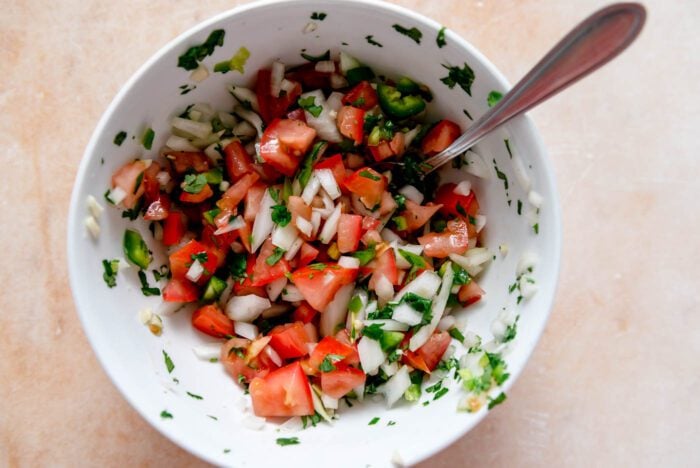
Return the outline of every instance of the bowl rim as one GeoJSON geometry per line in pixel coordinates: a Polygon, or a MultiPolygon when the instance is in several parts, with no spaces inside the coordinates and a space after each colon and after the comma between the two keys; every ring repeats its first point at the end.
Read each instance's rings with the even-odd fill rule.
{"type": "MultiPolygon", "coordinates": [[[[79,221],[80,191],[86,177],[90,160],[95,157],[99,138],[104,133],[107,123],[117,108],[139,80],[165,55],[175,48],[179,48],[191,37],[215,24],[251,10],[269,8],[285,4],[307,4],[309,0],[258,0],[229,9],[202,21],[179,34],[164,45],[139,67],[121,87],[99,119],[82,156],[73,185],[67,220],[67,257],[71,292],[82,328],[102,368],[122,396],[138,414],[162,435],[181,448],[205,461],[217,465],[221,461],[212,454],[188,443],[174,426],[164,425],[155,415],[145,409],[117,378],[104,355],[100,344],[88,330],[88,309],[81,298],[84,290],[76,281],[78,267],[75,254],[82,239],[80,232],[82,225],[79,221]]],[[[509,391],[521,375],[539,342],[550,317],[558,289],[561,266],[562,238],[561,210],[554,169],[542,138],[530,116],[526,114],[517,118],[532,139],[542,166],[544,178],[539,183],[546,185],[552,196],[547,200],[552,210],[553,244],[551,251],[554,255],[548,261],[552,268],[553,281],[546,300],[543,320],[535,332],[532,346],[523,352],[524,358],[522,366],[512,370],[511,376],[502,387],[503,392],[509,391]]],[[[319,8],[341,4],[348,5],[362,5],[403,16],[430,30],[438,31],[443,26],[431,18],[402,6],[374,0],[317,0],[319,8]]],[[[460,427],[438,443],[432,444],[420,451],[409,464],[418,463],[442,451],[463,437],[482,421],[488,412],[482,411],[468,424],[460,427]]],[[[488,71],[505,91],[512,87],[505,77],[487,57],[468,41],[450,29],[445,30],[451,41],[474,56],[488,71]]]]}

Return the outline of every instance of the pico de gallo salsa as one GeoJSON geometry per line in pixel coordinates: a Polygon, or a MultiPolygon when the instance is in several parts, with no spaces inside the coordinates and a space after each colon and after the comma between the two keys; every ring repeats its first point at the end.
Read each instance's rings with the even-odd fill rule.
{"type": "MultiPolygon", "coordinates": [[[[172,120],[172,132],[157,158],[132,160],[114,172],[106,199],[131,215],[151,222],[154,236],[167,249],[170,276],[161,294],[165,302],[197,304],[190,323],[198,332],[221,340],[220,361],[235,383],[249,390],[255,415],[262,417],[308,416],[333,413],[342,398],[361,400],[367,394],[382,393],[391,406],[401,398],[416,402],[422,380],[436,369],[452,341],[464,339],[450,311],[478,302],[484,293],[474,278],[480,269],[465,260],[468,251],[480,248],[479,232],[483,224],[477,197],[468,183],[441,183],[438,175],[422,176],[423,160],[444,150],[462,133],[459,125],[449,120],[425,121],[426,109],[432,98],[429,88],[409,78],[384,79],[350,56],[342,53],[338,60],[321,60],[289,68],[278,62],[258,71],[253,87],[230,86],[234,106],[220,112],[205,104],[194,104],[172,120]]],[[[133,265],[146,270],[152,257],[140,232],[129,228],[124,235],[124,254],[133,265]]]]}

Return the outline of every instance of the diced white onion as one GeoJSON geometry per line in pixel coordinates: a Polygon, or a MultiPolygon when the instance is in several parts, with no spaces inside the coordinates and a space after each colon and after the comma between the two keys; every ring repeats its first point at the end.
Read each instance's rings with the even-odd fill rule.
{"type": "Polygon", "coordinates": [[[240,321],[234,322],[234,333],[242,337],[250,340],[254,340],[258,334],[258,328],[256,325],[240,321]]]}
{"type": "Polygon", "coordinates": [[[285,69],[285,65],[277,61],[274,61],[271,66],[270,85],[270,92],[271,96],[276,98],[279,97],[281,88],[281,83],[284,78],[285,69]]]}
{"type": "Polygon", "coordinates": [[[455,317],[451,315],[447,315],[442,318],[438,323],[438,324],[437,328],[442,331],[446,331],[454,327],[454,325],[456,321],[455,317]]]}
{"type": "Polygon", "coordinates": [[[94,196],[88,194],[87,201],[87,206],[88,210],[95,219],[99,219],[104,209],[102,205],[98,203],[94,196]]]}
{"type": "Polygon", "coordinates": [[[203,81],[209,76],[209,72],[206,66],[200,63],[200,64],[190,75],[190,79],[198,83],[203,81]]]}
{"type": "Polygon", "coordinates": [[[281,295],[283,300],[287,302],[298,302],[304,300],[304,297],[296,286],[288,284],[283,290],[281,295]]]}
{"type": "Polygon", "coordinates": [[[380,325],[383,330],[388,331],[406,331],[409,329],[409,325],[391,319],[375,319],[371,320],[364,320],[363,322],[366,327],[376,324],[380,325]]]}
{"type": "Polygon", "coordinates": [[[360,261],[358,258],[347,256],[341,256],[338,260],[338,265],[344,268],[353,269],[359,269],[360,265],[360,261]]]}
{"type": "Polygon", "coordinates": [[[123,189],[119,187],[114,187],[116,188],[111,189],[109,193],[108,194],[108,198],[115,204],[113,205],[118,205],[126,198],[127,194],[123,189]]]}
{"type": "Polygon", "coordinates": [[[464,159],[466,163],[464,170],[469,173],[478,177],[486,179],[490,179],[491,177],[488,166],[480,156],[472,150],[468,150],[464,155],[464,159]]]}
{"type": "Polygon", "coordinates": [[[345,75],[347,71],[361,66],[360,62],[356,59],[350,55],[343,51],[339,52],[339,67],[342,74],[345,75]]]}
{"type": "Polygon", "coordinates": [[[298,216],[296,220],[296,226],[298,230],[302,233],[307,236],[311,236],[313,229],[313,225],[309,221],[304,218],[300,216],[298,216]]]}
{"type": "MultiPolygon", "coordinates": [[[[391,230],[387,228],[385,228],[381,230],[380,234],[383,240],[390,243],[394,242],[398,243],[402,241],[401,237],[391,230]]],[[[398,260],[398,255],[397,258],[398,260]]]]}
{"type": "Polygon", "coordinates": [[[190,119],[193,112],[199,113],[200,117],[195,120],[210,122],[215,116],[216,112],[210,104],[201,102],[199,103],[195,103],[190,110],[190,119]]]}
{"type": "Polygon", "coordinates": [[[340,74],[334,73],[330,76],[330,84],[332,89],[341,89],[347,87],[349,84],[346,78],[340,74]]]}
{"type": "Polygon", "coordinates": [[[391,362],[393,363],[384,362],[380,367],[385,374],[389,377],[390,377],[396,374],[399,368],[399,366],[397,362],[391,362]]]}
{"type": "Polygon", "coordinates": [[[486,217],[487,216],[483,215],[478,214],[480,215],[476,215],[475,220],[476,221],[475,226],[476,232],[479,233],[484,227],[486,223],[486,217]]]}
{"type": "Polygon", "coordinates": [[[411,384],[408,368],[407,366],[402,366],[381,388],[382,393],[384,394],[387,400],[387,403],[390,407],[402,397],[411,384]]]}
{"type": "Polygon", "coordinates": [[[310,205],[315,197],[318,193],[321,187],[321,182],[316,176],[314,171],[308,181],[301,194],[301,198],[302,198],[305,204],[310,205]]]}
{"type": "Polygon", "coordinates": [[[225,305],[228,301],[233,290],[234,279],[233,281],[233,279],[229,277],[226,281],[226,286],[225,288],[220,295],[218,299],[218,303],[222,305],[225,305]]]}
{"type": "Polygon", "coordinates": [[[217,342],[213,342],[209,343],[205,343],[192,347],[193,352],[197,358],[204,361],[208,361],[215,358],[219,358],[221,351],[221,343],[217,342]]]}
{"type": "Polygon", "coordinates": [[[404,145],[407,149],[410,145],[422,128],[421,125],[417,125],[417,126],[410,130],[404,134],[404,145]]]}
{"type": "Polygon", "coordinates": [[[533,190],[531,190],[528,195],[528,200],[532,206],[533,205],[536,208],[541,208],[543,201],[543,197],[537,192],[533,190]]]}
{"type": "Polygon", "coordinates": [[[227,180],[222,180],[219,185],[219,190],[222,192],[224,192],[230,188],[230,182],[226,181],[227,180]]]}
{"type": "Polygon", "coordinates": [[[347,284],[340,288],[331,301],[320,316],[319,331],[322,336],[329,336],[334,335],[337,331],[337,327],[345,322],[348,309],[348,305],[352,297],[354,289],[354,284],[347,284]]]}
{"type": "Polygon", "coordinates": [[[236,106],[234,109],[235,114],[236,114],[251,124],[255,129],[257,133],[261,138],[263,132],[262,128],[263,124],[261,117],[256,113],[241,106],[236,106]]]}
{"type": "Polygon", "coordinates": [[[309,21],[302,30],[303,34],[306,34],[314,31],[317,29],[317,25],[315,22],[311,21],[309,21]]]}
{"type": "Polygon", "coordinates": [[[166,171],[161,171],[156,174],[156,179],[158,183],[160,188],[165,188],[165,186],[169,183],[171,179],[170,174],[166,171]]]}
{"type": "Polygon", "coordinates": [[[528,275],[522,275],[519,281],[519,290],[524,299],[529,299],[534,296],[537,291],[538,291],[538,287],[532,277],[528,275]]]}
{"type": "Polygon", "coordinates": [[[298,417],[292,417],[280,425],[279,428],[282,432],[293,433],[301,431],[303,428],[303,426],[301,418],[297,416],[298,417]]]}
{"type": "Polygon", "coordinates": [[[315,90],[301,95],[301,99],[310,97],[314,98],[315,105],[323,107],[321,113],[316,117],[309,112],[305,110],[305,118],[308,125],[316,130],[318,138],[334,143],[338,143],[342,141],[342,137],[340,134],[336,125],[335,117],[331,115],[331,111],[326,104],[325,98],[321,90],[315,90]]]}
{"type": "Polygon", "coordinates": [[[331,169],[315,169],[314,172],[325,192],[334,200],[340,197],[342,194],[331,169]]]}
{"type": "Polygon", "coordinates": [[[437,293],[442,281],[439,275],[432,271],[426,270],[400,290],[395,297],[393,301],[399,301],[403,296],[409,292],[411,292],[425,298],[432,298],[437,293]]]}
{"type": "Polygon", "coordinates": [[[96,239],[100,236],[100,227],[95,218],[91,215],[86,217],[84,222],[87,229],[93,238],[96,239]]]}
{"type": "Polygon", "coordinates": [[[533,252],[524,252],[519,260],[516,270],[516,275],[520,276],[527,272],[531,269],[535,267],[539,261],[538,255],[533,252]]]}
{"type": "Polygon", "coordinates": [[[364,336],[358,342],[357,348],[362,368],[366,374],[375,374],[380,365],[384,363],[386,356],[381,347],[379,342],[368,337],[364,336]]]}
{"type": "Polygon", "coordinates": [[[296,228],[293,224],[289,223],[285,227],[276,226],[272,234],[272,244],[286,251],[289,250],[298,237],[298,232],[296,228]]]}
{"type": "Polygon", "coordinates": [[[281,358],[277,352],[270,346],[266,346],[265,348],[265,352],[276,365],[280,367],[284,364],[281,358]]]}
{"type": "Polygon", "coordinates": [[[226,313],[232,320],[237,321],[251,322],[258,318],[263,311],[271,306],[270,302],[267,298],[263,298],[253,294],[240,296],[233,296],[226,305],[226,313]]]}
{"type": "Polygon", "coordinates": [[[512,163],[514,171],[515,176],[521,186],[525,192],[530,191],[532,184],[531,178],[530,177],[521,158],[518,153],[514,153],[512,159],[512,163]]]}
{"type": "Polygon", "coordinates": [[[230,244],[230,246],[233,252],[239,254],[244,252],[245,248],[240,242],[236,241],[235,241],[230,244]]]}
{"type": "Polygon", "coordinates": [[[312,236],[315,236],[318,232],[321,224],[321,220],[322,218],[320,213],[316,211],[312,211],[312,216],[311,221],[313,228],[312,236]]]}
{"type": "Polygon", "coordinates": [[[297,238],[293,243],[289,249],[285,252],[284,257],[287,261],[291,261],[296,255],[300,249],[303,244],[303,239],[302,239],[298,237],[297,238]]]}
{"type": "Polygon", "coordinates": [[[193,282],[197,282],[201,277],[204,271],[204,267],[202,265],[196,258],[192,263],[187,272],[185,276],[189,280],[193,282]]]}
{"type": "Polygon", "coordinates": [[[333,398],[329,396],[324,393],[321,394],[321,399],[324,406],[328,409],[332,409],[337,410],[338,408],[338,399],[333,398]]]}
{"type": "Polygon", "coordinates": [[[458,195],[467,196],[470,194],[471,190],[471,182],[468,180],[464,180],[457,184],[454,189],[453,192],[458,195]]]}
{"type": "Polygon", "coordinates": [[[442,317],[449,297],[454,276],[454,271],[451,262],[445,262],[446,268],[439,293],[432,303],[431,308],[432,317],[430,322],[419,329],[411,338],[409,342],[409,350],[415,351],[428,341],[433,332],[436,328],[438,323],[442,317]]]}
{"type": "Polygon", "coordinates": [[[227,112],[219,111],[217,115],[222,124],[225,128],[231,129],[236,125],[237,121],[237,119],[231,114],[227,112]]]}
{"type": "Polygon", "coordinates": [[[157,222],[153,224],[153,234],[154,240],[158,241],[162,241],[163,235],[163,228],[161,223],[157,222]]]}
{"type": "Polygon", "coordinates": [[[229,221],[227,225],[217,229],[214,233],[215,235],[219,235],[227,233],[241,228],[245,226],[246,224],[244,220],[241,216],[237,216],[229,221]]]}
{"type": "Polygon", "coordinates": [[[485,263],[489,262],[493,257],[492,253],[487,248],[474,248],[467,251],[464,255],[450,254],[450,259],[462,267],[468,270],[474,267],[478,267],[485,263]]]}
{"type": "Polygon", "coordinates": [[[405,270],[411,268],[412,266],[404,257],[398,250],[403,250],[407,252],[412,253],[416,255],[422,255],[423,249],[422,245],[411,244],[401,245],[396,241],[392,241],[390,245],[394,251],[395,255],[397,268],[405,270]]]}
{"type": "Polygon", "coordinates": [[[295,87],[295,83],[291,81],[286,79],[282,79],[280,86],[281,90],[288,94],[293,91],[295,87]]]}
{"type": "Polygon", "coordinates": [[[394,289],[392,283],[387,279],[385,275],[381,274],[375,284],[375,291],[377,295],[380,305],[384,305],[392,299],[394,295],[394,289]]]}
{"type": "Polygon", "coordinates": [[[288,281],[284,276],[266,285],[266,291],[271,302],[275,302],[285,287],[288,281]]]}
{"type": "Polygon", "coordinates": [[[316,62],[314,67],[315,71],[323,73],[333,73],[335,70],[335,63],[332,61],[319,61],[317,62],[316,62]]]}
{"type": "Polygon", "coordinates": [[[253,254],[260,247],[272,232],[275,225],[272,219],[272,208],[275,204],[275,202],[271,195],[269,190],[265,190],[265,192],[261,202],[257,216],[255,218],[252,230],[252,234],[253,238],[251,243],[251,247],[253,254]]]}
{"type": "Polygon", "coordinates": [[[241,424],[246,428],[250,430],[261,431],[265,426],[266,422],[265,418],[258,417],[252,414],[246,414],[241,420],[241,424]]]}
{"type": "Polygon", "coordinates": [[[256,112],[259,112],[259,105],[256,93],[252,90],[247,88],[233,85],[229,87],[229,90],[234,97],[242,104],[246,102],[250,103],[251,108],[256,112]]]}
{"type": "MultiPolygon", "coordinates": [[[[185,303],[179,302],[163,302],[158,306],[157,313],[162,316],[168,316],[172,315],[179,310],[185,306],[185,303]]],[[[122,263],[126,263],[126,261],[120,262],[120,266],[122,263]]]]}
{"type": "Polygon", "coordinates": [[[179,117],[174,117],[171,121],[171,126],[176,129],[186,134],[196,138],[205,139],[212,133],[212,127],[210,122],[199,122],[179,117]]]}
{"type": "Polygon", "coordinates": [[[392,315],[392,319],[410,326],[418,325],[422,320],[422,314],[417,311],[412,307],[406,303],[402,303],[395,307],[392,315]]]}
{"type": "Polygon", "coordinates": [[[248,122],[244,120],[238,123],[233,127],[232,132],[236,137],[243,137],[241,138],[249,137],[253,137],[257,135],[256,129],[248,122]]]}
{"type": "Polygon", "coordinates": [[[422,204],[424,199],[424,195],[415,187],[411,185],[406,185],[398,190],[399,193],[404,196],[408,199],[418,204],[422,204]]]}
{"type": "Polygon", "coordinates": [[[339,222],[342,211],[342,203],[339,203],[336,208],[331,215],[326,221],[319,235],[319,239],[322,243],[326,244],[330,243],[335,236],[337,232],[339,222]]]}

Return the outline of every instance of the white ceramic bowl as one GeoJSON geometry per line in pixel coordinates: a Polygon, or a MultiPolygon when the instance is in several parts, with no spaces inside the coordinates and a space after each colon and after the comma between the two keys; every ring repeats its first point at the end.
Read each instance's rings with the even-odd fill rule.
{"type": "MultiPolygon", "coordinates": [[[[158,306],[160,299],[143,297],[134,268],[120,275],[118,287],[109,290],[103,281],[101,259],[121,257],[121,239],[125,227],[136,224],[154,249],[145,225],[122,219],[118,210],[108,208],[100,219],[102,234],[96,242],[87,235],[84,225],[87,195],[94,195],[100,202],[114,170],[128,160],[141,155],[155,154],[166,138],[169,118],[193,102],[206,102],[223,109],[233,104],[224,85],[251,83],[257,70],[276,59],[288,64],[301,63],[300,50],[313,54],[343,49],[377,70],[394,76],[405,74],[428,85],[435,95],[429,116],[451,118],[465,128],[470,124],[462,109],[477,117],[486,111],[489,91],[509,89],[508,83],[490,62],[462,38],[448,30],[444,48],[435,44],[440,24],[404,9],[383,2],[298,0],[246,5],[210,19],[181,35],[152,57],[124,86],[100,120],[82,159],[72,197],[69,217],[68,252],[71,285],[82,325],[101,363],[117,387],[144,418],[174,442],[215,465],[270,466],[276,461],[288,466],[389,466],[393,461],[413,464],[443,449],[477,424],[488,413],[485,408],[473,415],[455,411],[462,392],[456,388],[428,406],[404,404],[387,411],[382,403],[366,402],[343,412],[333,426],[323,425],[294,434],[278,433],[271,424],[264,431],[251,431],[240,424],[244,413],[239,404],[243,393],[219,365],[196,359],[191,348],[205,340],[191,328],[185,312],[165,319],[164,335],[155,338],[137,319],[139,309],[158,306]],[[189,82],[189,73],[176,67],[177,58],[191,45],[202,43],[213,29],[226,29],[225,44],[203,62],[209,66],[230,57],[242,45],[252,51],[243,74],[214,74],[185,96],[178,87],[189,82]],[[449,89],[440,79],[448,75],[442,64],[461,65],[467,62],[476,73],[470,96],[458,86],[449,89]],[[156,136],[152,152],[145,152],[138,142],[141,131],[151,125],[156,136]],[[392,29],[394,23],[423,32],[420,44],[392,29]],[[304,33],[313,11],[327,14],[314,31],[304,33]],[[281,447],[274,442],[277,437],[299,436],[300,445],[281,447]],[[113,144],[114,135],[125,129],[130,137],[119,147],[113,144]],[[176,365],[169,375],[162,359],[164,349],[176,365]],[[378,415],[381,423],[368,427],[369,420],[378,415]],[[174,415],[172,419],[161,419],[162,409],[174,415]],[[202,401],[189,397],[187,391],[203,396],[202,401]],[[367,43],[368,34],[383,47],[367,43]]],[[[512,307],[521,315],[517,337],[507,358],[511,377],[503,387],[507,391],[523,368],[546,323],[553,300],[560,261],[560,218],[552,170],[539,136],[529,118],[520,117],[492,134],[477,147],[491,169],[491,179],[474,181],[481,206],[488,219],[485,241],[496,257],[480,281],[488,296],[464,313],[470,329],[490,339],[490,323],[504,307],[512,307]],[[517,200],[523,201],[523,212],[528,209],[528,196],[516,180],[511,159],[503,140],[508,138],[513,151],[523,160],[535,190],[545,198],[539,214],[539,234],[533,233],[532,222],[517,214],[517,200]],[[514,281],[517,262],[524,252],[534,252],[541,259],[534,272],[540,291],[531,299],[516,306],[516,295],[507,291],[514,281]],[[494,162],[510,181],[508,192],[493,170],[494,162]],[[505,257],[497,250],[501,243],[509,247],[505,257]]]]}

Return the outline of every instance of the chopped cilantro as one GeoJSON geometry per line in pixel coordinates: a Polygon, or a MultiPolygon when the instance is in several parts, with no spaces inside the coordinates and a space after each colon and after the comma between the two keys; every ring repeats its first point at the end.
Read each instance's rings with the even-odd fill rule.
{"type": "Polygon", "coordinates": [[[238,254],[234,253],[229,256],[228,266],[232,279],[237,280],[244,280],[247,276],[246,272],[247,260],[245,254],[238,254]]]}
{"type": "Polygon", "coordinates": [[[366,41],[371,45],[379,47],[383,47],[383,45],[373,39],[373,35],[369,35],[365,37],[366,41]]]}
{"type": "Polygon", "coordinates": [[[313,12],[310,18],[313,20],[317,20],[322,21],[326,18],[327,14],[323,12],[313,12]]]}
{"type": "Polygon", "coordinates": [[[200,253],[191,254],[190,256],[190,260],[191,258],[192,262],[197,261],[201,264],[205,264],[208,260],[208,256],[207,252],[198,252],[200,253]]]}
{"type": "Polygon", "coordinates": [[[121,131],[115,135],[113,142],[115,145],[119,146],[123,143],[127,136],[127,134],[125,131],[121,131]]]}
{"type": "Polygon", "coordinates": [[[319,370],[322,372],[330,372],[336,370],[334,363],[342,360],[345,356],[334,354],[329,354],[324,357],[322,362],[319,366],[319,370]]]}
{"type": "Polygon", "coordinates": [[[466,109],[463,109],[463,113],[471,120],[473,120],[472,116],[469,113],[466,109]]]}
{"type": "Polygon", "coordinates": [[[376,323],[369,326],[363,328],[362,335],[374,340],[379,341],[383,335],[382,324],[376,323]]]}
{"type": "Polygon", "coordinates": [[[302,188],[304,188],[310,179],[314,165],[323,154],[328,145],[325,141],[319,141],[314,144],[311,150],[302,163],[300,173],[299,171],[298,179],[302,188]]]}
{"type": "Polygon", "coordinates": [[[507,326],[505,332],[503,336],[502,341],[504,343],[511,341],[516,338],[517,332],[517,318],[514,323],[507,326]]]}
{"type": "Polygon", "coordinates": [[[390,420],[389,422],[388,420],[387,426],[392,426],[396,425],[396,422],[392,420],[390,420]]]}
{"type": "Polygon", "coordinates": [[[313,270],[323,271],[326,267],[326,264],[322,263],[313,263],[315,264],[311,264],[307,267],[313,270]]]}
{"type": "Polygon", "coordinates": [[[276,439],[276,443],[281,446],[296,445],[300,443],[298,437],[292,437],[288,438],[278,438],[276,439]]]}
{"type": "Polygon", "coordinates": [[[493,107],[495,105],[502,99],[503,95],[503,94],[497,91],[493,90],[488,94],[487,99],[487,103],[489,107],[493,107]]]}
{"type": "Polygon", "coordinates": [[[521,215],[522,209],[522,202],[519,198],[517,201],[517,214],[520,215],[521,215]]]}
{"type": "Polygon", "coordinates": [[[227,448],[222,451],[224,452],[222,453],[227,454],[231,452],[231,449],[227,448]]]}
{"type": "Polygon", "coordinates": [[[513,154],[511,148],[509,139],[504,139],[504,142],[507,150],[510,157],[511,160],[513,156],[513,154]]]}
{"type": "Polygon", "coordinates": [[[207,180],[205,174],[186,174],[183,182],[181,185],[183,191],[192,194],[196,194],[201,192],[207,184],[207,180]]]}
{"type": "Polygon", "coordinates": [[[291,214],[285,205],[275,205],[272,207],[272,211],[271,215],[272,221],[281,227],[287,226],[290,222],[292,218],[291,214]]]}
{"type": "Polygon", "coordinates": [[[456,209],[459,214],[465,217],[467,216],[467,214],[465,209],[458,201],[456,204],[456,209]]]}
{"type": "Polygon", "coordinates": [[[428,393],[433,393],[438,391],[442,388],[443,382],[443,380],[439,380],[438,382],[433,385],[426,388],[425,391],[428,393]]]}
{"type": "Polygon", "coordinates": [[[192,393],[188,391],[187,390],[186,394],[194,399],[201,400],[203,400],[203,397],[199,395],[192,393]]]}
{"type": "Polygon", "coordinates": [[[461,343],[463,343],[465,338],[464,336],[459,329],[455,328],[453,328],[449,330],[449,335],[461,343]]]}
{"type": "Polygon", "coordinates": [[[348,309],[351,313],[355,314],[359,312],[361,310],[363,303],[360,297],[356,295],[351,300],[348,305],[348,309]]]}
{"type": "Polygon", "coordinates": [[[380,420],[380,418],[378,417],[373,417],[368,424],[369,425],[373,425],[377,424],[380,420]]]}
{"type": "Polygon", "coordinates": [[[301,108],[307,111],[314,117],[319,117],[323,110],[323,107],[315,104],[315,96],[308,96],[304,98],[300,97],[297,102],[301,108]]]}
{"type": "Polygon", "coordinates": [[[144,296],[160,296],[160,289],[156,287],[151,287],[148,282],[146,274],[144,270],[139,270],[138,275],[141,285],[141,290],[144,296]]]}
{"type": "Polygon", "coordinates": [[[533,225],[533,229],[535,233],[535,234],[539,234],[539,223],[537,223],[533,225]]]}
{"type": "Polygon", "coordinates": [[[403,194],[398,194],[393,196],[394,200],[397,204],[397,208],[396,209],[397,211],[401,211],[405,209],[406,196],[402,195],[403,194]]]}
{"type": "Polygon", "coordinates": [[[205,42],[199,45],[191,47],[182,55],[178,59],[178,67],[184,68],[186,70],[193,70],[197,68],[199,63],[206,57],[212,54],[216,46],[222,46],[224,41],[225,31],[220,29],[211,32],[205,42]]]}
{"type": "Polygon", "coordinates": [[[448,388],[444,387],[442,388],[440,388],[435,394],[433,400],[434,401],[440,398],[446,394],[449,390],[448,388]]]}
{"type": "Polygon", "coordinates": [[[368,264],[371,260],[375,258],[376,252],[375,248],[369,248],[365,250],[359,250],[352,253],[350,255],[360,260],[360,266],[364,266],[368,264]]]}
{"type": "Polygon", "coordinates": [[[118,271],[119,259],[109,260],[104,259],[102,262],[104,268],[103,279],[109,288],[112,288],[116,286],[116,278],[118,271]]]}
{"type": "Polygon", "coordinates": [[[168,373],[172,373],[173,369],[174,370],[175,366],[173,362],[168,354],[165,350],[161,350],[164,358],[164,362],[166,367],[168,371],[168,373]]]}
{"type": "Polygon", "coordinates": [[[401,256],[410,264],[414,267],[419,268],[427,268],[427,262],[422,256],[399,248],[398,251],[401,256]]]}
{"type": "Polygon", "coordinates": [[[505,173],[501,172],[496,164],[495,159],[493,160],[494,164],[494,167],[498,178],[502,180],[503,180],[505,190],[508,190],[509,185],[508,180],[508,179],[505,173]]]}
{"type": "Polygon", "coordinates": [[[471,97],[471,87],[475,79],[475,75],[473,71],[466,62],[463,67],[443,65],[448,71],[448,75],[440,80],[451,89],[458,85],[471,97]]]}
{"type": "Polygon", "coordinates": [[[169,269],[167,265],[161,265],[161,266],[158,270],[154,269],[152,271],[155,281],[159,281],[162,279],[167,279],[171,277],[171,274],[169,269]]]}
{"type": "Polygon", "coordinates": [[[173,419],[173,415],[166,410],[163,410],[162,412],[161,410],[160,417],[163,419],[173,419]]]}
{"type": "Polygon", "coordinates": [[[415,27],[409,29],[397,24],[392,25],[393,29],[399,33],[404,35],[408,37],[414,41],[419,44],[422,37],[422,32],[415,27]]]}
{"type": "Polygon", "coordinates": [[[326,61],[330,60],[330,50],[328,50],[323,53],[317,56],[313,56],[305,53],[302,51],[300,55],[306,60],[310,62],[313,62],[326,61]]]}
{"type": "Polygon", "coordinates": [[[443,26],[438,32],[436,39],[436,42],[439,48],[443,48],[446,44],[445,35],[446,27],[443,26]]]}
{"type": "Polygon", "coordinates": [[[155,135],[153,129],[149,127],[145,131],[142,137],[141,141],[143,146],[146,150],[150,150],[152,147],[153,142],[155,135]]]}
{"type": "Polygon", "coordinates": [[[453,285],[463,285],[471,283],[471,278],[467,271],[459,265],[455,263],[452,263],[452,267],[454,274],[453,285]]]}
{"type": "Polygon", "coordinates": [[[501,392],[496,398],[490,399],[489,403],[488,404],[488,408],[489,410],[498,405],[502,403],[506,400],[506,396],[505,393],[501,392]]]}
{"type": "Polygon", "coordinates": [[[279,248],[281,247],[275,247],[272,254],[268,257],[265,261],[267,265],[273,266],[279,262],[284,254],[286,250],[279,248]]]}
{"type": "Polygon", "coordinates": [[[215,416],[211,415],[207,415],[207,417],[211,418],[213,420],[218,421],[218,418],[215,416]]]}

